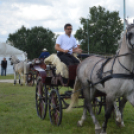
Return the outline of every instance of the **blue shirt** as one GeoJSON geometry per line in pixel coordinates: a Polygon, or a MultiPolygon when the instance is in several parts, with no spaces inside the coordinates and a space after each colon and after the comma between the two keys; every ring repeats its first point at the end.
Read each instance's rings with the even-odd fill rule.
{"type": "Polygon", "coordinates": [[[42,52],[39,57],[40,58],[46,58],[51,55],[50,54],[49,52],[42,52]]]}

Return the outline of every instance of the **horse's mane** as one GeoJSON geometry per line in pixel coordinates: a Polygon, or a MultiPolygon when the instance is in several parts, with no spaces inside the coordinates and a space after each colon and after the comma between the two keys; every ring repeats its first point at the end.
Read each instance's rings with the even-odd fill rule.
{"type": "Polygon", "coordinates": [[[122,44],[125,32],[126,31],[122,31],[120,35],[120,40],[117,42],[119,43],[118,48],[116,52],[117,53],[120,51],[121,45],[122,44]]]}
{"type": "Polygon", "coordinates": [[[127,25],[129,26],[126,28],[128,32],[133,26],[134,28],[134,24],[129,24],[131,25],[127,25]]]}
{"type": "MultiPolygon", "coordinates": [[[[121,47],[121,45],[123,41],[124,35],[127,33],[124,31],[122,32],[120,37],[121,37],[119,41],[118,40],[119,45],[117,50],[116,53],[118,53],[121,47]]],[[[126,30],[129,31],[133,26],[134,28],[134,24],[131,24],[127,26],[126,30]]]]}

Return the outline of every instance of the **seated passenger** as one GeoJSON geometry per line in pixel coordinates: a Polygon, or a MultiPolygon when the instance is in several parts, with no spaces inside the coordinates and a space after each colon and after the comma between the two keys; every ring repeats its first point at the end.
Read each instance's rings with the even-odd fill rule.
{"type": "Polygon", "coordinates": [[[42,59],[49,57],[47,56],[50,56],[50,54],[45,47],[42,51],[44,51],[40,54],[39,59],[43,58],[42,59]]]}
{"type": "Polygon", "coordinates": [[[57,38],[55,48],[57,51],[57,55],[63,63],[67,64],[65,65],[78,64],[79,62],[79,60],[72,55],[73,52],[77,53],[81,53],[82,51],[77,45],[76,39],[71,35],[72,31],[72,25],[70,24],[66,24],[64,27],[65,34],[61,35],[57,38]]]}

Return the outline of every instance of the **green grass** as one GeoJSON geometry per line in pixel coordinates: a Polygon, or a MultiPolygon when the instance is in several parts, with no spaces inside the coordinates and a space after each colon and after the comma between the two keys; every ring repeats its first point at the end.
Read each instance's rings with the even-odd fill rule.
{"type": "MultiPolygon", "coordinates": [[[[85,122],[83,127],[79,128],[78,126],[77,128],[77,121],[81,118],[82,112],[82,108],[77,109],[73,109],[70,113],[67,113],[64,109],[63,112],[63,117],[62,124],[58,127],[51,125],[50,121],[49,120],[49,114],[47,113],[45,120],[41,120],[37,115],[35,105],[35,87],[30,87],[22,86],[22,87],[17,84],[16,86],[13,86],[13,84],[6,84],[2,83],[1,85],[0,83],[0,134],[94,134],[94,124],[93,124],[90,116],[88,115],[86,122],[85,122]]],[[[110,134],[134,134],[134,110],[131,105],[127,103],[124,114],[124,118],[126,127],[124,128],[120,128],[116,126],[115,121],[113,118],[110,119],[108,125],[107,133],[110,134]]],[[[102,124],[104,119],[104,111],[102,111],[101,114],[96,116],[100,123],[102,124]]],[[[63,91],[65,89],[61,89],[63,93],[63,91]]]]}
{"type": "Polygon", "coordinates": [[[12,73],[11,75],[3,76],[0,75],[0,80],[3,79],[14,79],[14,75],[12,73]]]}

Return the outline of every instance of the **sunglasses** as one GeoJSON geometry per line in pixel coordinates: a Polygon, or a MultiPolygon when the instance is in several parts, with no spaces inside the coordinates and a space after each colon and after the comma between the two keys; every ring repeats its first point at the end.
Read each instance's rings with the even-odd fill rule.
{"type": "Polygon", "coordinates": [[[72,31],[74,29],[70,28],[65,29],[67,30],[71,30],[72,31]]]}

